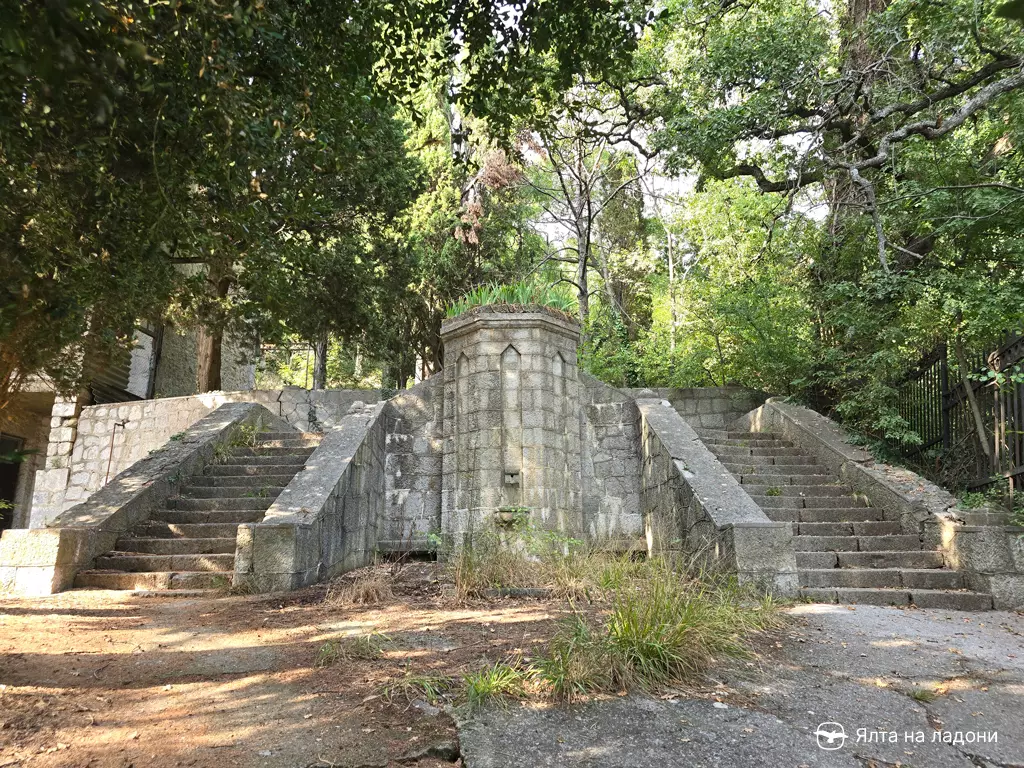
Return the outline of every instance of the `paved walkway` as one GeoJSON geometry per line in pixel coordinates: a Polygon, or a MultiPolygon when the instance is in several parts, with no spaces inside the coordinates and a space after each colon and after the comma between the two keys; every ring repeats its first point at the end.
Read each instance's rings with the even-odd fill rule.
{"type": "Polygon", "coordinates": [[[795,621],[778,651],[758,666],[740,664],[720,675],[719,699],[654,699],[638,696],[593,703],[585,707],[491,710],[461,727],[460,735],[466,768],[558,767],[569,768],[767,767],[910,766],[917,768],[1009,768],[1024,765],[1024,616],[1003,612],[980,613],[816,604],[793,608],[795,621]],[[847,735],[829,740],[816,732],[847,735]]]}

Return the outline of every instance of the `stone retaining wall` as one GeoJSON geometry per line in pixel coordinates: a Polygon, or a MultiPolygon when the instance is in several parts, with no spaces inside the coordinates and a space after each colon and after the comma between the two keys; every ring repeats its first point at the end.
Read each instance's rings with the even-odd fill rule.
{"type": "Polygon", "coordinates": [[[639,413],[632,398],[586,374],[580,374],[582,405],[580,412],[582,437],[581,441],[584,495],[583,508],[585,531],[590,541],[616,545],[625,550],[643,541],[644,529],[640,503],[640,446],[639,413]]]}
{"type": "Polygon", "coordinates": [[[637,401],[640,418],[642,461],[640,497],[650,553],[676,551],[707,565],[736,573],[741,583],[752,584],[780,595],[796,595],[798,582],[791,524],[770,521],[731,474],[706,447],[693,429],[665,400],[642,399],[637,401]]]}
{"type": "Polygon", "coordinates": [[[385,503],[378,530],[378,548],[388,551],[422,551],[432,547],[430,536],[439,533],[441,524],[441,487],[443,452],[443,375],[437,375],[396,396],[387,402],[384,411],[385,427],[385,503]]]}
{"type": "Polygon", "coordinates": [[[225,403],[250,402],[262,404],[270,413],[301,431],[329,428],[338,423],[355,401],[376,402],[381,398],[378,390],[332,390],[316,391],[289,388],[282,390],[224,392],[77,408],[74,401],[58,402],[54,407],[54,418],[62,420],[52,432],[45,468],[37,473],[31,516],[31,527],[42,527],[62,512],[87,499],[114,477],[225,403]]]}
{"type": "Polygon", "coordinates": [[[629,388],[620,390],[637,399],[655,399],[668,401],[685,421],[699,433],[711,429],[724,429],[736,419],[764,403],[766,398],[764,393],[737,386],[723,386],[700,388],[629,388]]]}
{"type": "Polygon", "coordinates": [[[377,544],[377,530],[384,513],[384,468],[386,420],[382,413],[384,405],[379,404],[354,409],[327,434],[299,472],[270,507],[262,522],[239,525],[236,547],[234,585],[263,592],[295,589],[371,563],[377,544]]]}

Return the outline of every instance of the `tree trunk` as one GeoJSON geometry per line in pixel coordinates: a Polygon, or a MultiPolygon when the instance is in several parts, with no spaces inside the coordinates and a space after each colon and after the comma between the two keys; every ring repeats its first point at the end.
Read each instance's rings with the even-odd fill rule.
{"type": "Polygon", "coordinates": [[[326,388],[327,374],[327,360],[329,344],[329,334],[325,332],[313,343],[314,353],[314,360],[312,390],[322,390],[326,388]]]}
{"type": "Polygon", "coordinates": [[[202,327],[199,331],[197,341],[197,386],[200,393],[220,390],[222,386],[221,377],[223,331],[220,327],[212,328],[202,327]]]}
{"type": "MultiPolygon", "coordinates": [[[[210,326],[201,327],[197,339],[197,384],[199,392],[219,391],[222,387],[221,372],[222,364],[223,324],[217,323],[210,326]]],[[[222,302],[227,297],[231,283],[231,278],[226,276],[218,280],[216,286],[217,298],[222,302]]]]}

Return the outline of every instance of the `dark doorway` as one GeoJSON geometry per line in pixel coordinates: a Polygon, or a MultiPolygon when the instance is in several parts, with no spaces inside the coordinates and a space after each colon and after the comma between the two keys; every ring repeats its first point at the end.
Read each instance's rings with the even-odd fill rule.
{"type": "Polygon", "coordinates": [[[0,435],[0,531],[10,528],[13,524],[14,506],[17,497],[18,481],[21,466],[23,442],[21,438],[4,435],[0,435]]]}

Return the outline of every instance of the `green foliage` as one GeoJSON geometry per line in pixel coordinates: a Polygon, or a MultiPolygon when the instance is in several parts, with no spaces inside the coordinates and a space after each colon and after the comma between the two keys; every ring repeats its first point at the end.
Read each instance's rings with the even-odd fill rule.
{"type": "Polygon", "coordinates": [[[466,703],[470,711],[496,700],[500,702],[504,697],[520,698],[524,695],[525,687],[536,672],[530,665],[525,664],[521,656],[515,656],[505,661],[499,661],[481,670],[464,675],[463,680],[466,703]]]}
{"type": "Polygon", "coordinates": [[[552,286],[536,281],[521,281],[509,284],[492,283],[481,286],[466,293],[449,307],[447,313],[447,317],[456,317],[478,307],[496,305],[507,305],[511,308],[524,308],[533,305],[538,305],[554,309],[565,314],[571,314],[575,305],[575,300],[570,292],[563,286],[558,285],[552,286]]]}
{"type": "Polygon", "coordinates": [[[536,663],[539,676],[556,697],[571,700],[599,691],[648,690],[665,684],[693,682],[717,659],[727,657],[743,658],[749,655],[748,635],[776,627],[782,622],[776,605],[768,598],[760,599],[729,581],[707,576],[697,580],[675,571],[662,562],[651,562],[637,572],[635,579],[624,584],[614,595],[608,617],[602,625],[596,625],[578,613],[565,621],[546,652],[536,663]]]}

